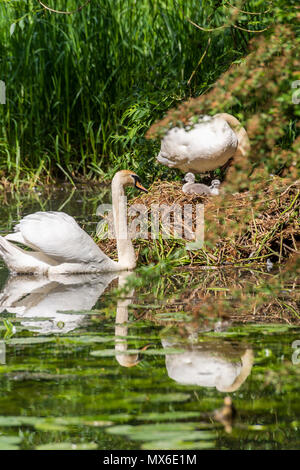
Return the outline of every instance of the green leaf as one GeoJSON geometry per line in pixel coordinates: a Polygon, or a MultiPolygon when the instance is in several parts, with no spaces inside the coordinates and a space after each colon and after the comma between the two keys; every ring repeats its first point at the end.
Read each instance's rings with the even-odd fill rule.
{"type": "Polygon", "coordinates": [[[16,27],[16,23],[12,23],[10,26],[9,33],[10,31],[10,36],[12,36],[14,32],[16,27]]]}

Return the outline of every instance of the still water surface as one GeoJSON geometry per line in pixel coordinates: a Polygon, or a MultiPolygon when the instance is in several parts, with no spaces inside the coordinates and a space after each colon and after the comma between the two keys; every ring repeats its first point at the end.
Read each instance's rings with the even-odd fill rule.
{"type": "MultiPolygon", "coordinates": [[[[133,288],[117,297],[114,290],[125,285],[127,274],[120,274],[60,277],[57,281],[23,276],[11,277],[0,260],[0,449],[283,449],[300,448],[300,411],[299,390],[300,368],[297,349],[300,345],[300,327],[287,324],[243,324],[214,321],[204,328],[202,324],[190,320],[186,312],[169,311],[167,303],[163,309],[161,299],[169,294],[169,282],[165,284],[165,293],[160,281],[160,296],[156,295],[155,281],[148,299],[133,288]],[[235,420],[223,416],[232,408],[224,408],[224,397],[232,398],[236,413],[235,420]]],[[[28,193],[4,200],[0,210],[0,233],[7,233],[22,216],[37,210],[63,210],[74,216],[90,233],[94,233],[99,218],[95,216],[97,205],[108,200],[108,192],[90,189],[70,192],[69,188],[60,188],[48,194],[28,193]]],[[[166,274],[167,279],[176,282],[176,274],[166,274]]]]}

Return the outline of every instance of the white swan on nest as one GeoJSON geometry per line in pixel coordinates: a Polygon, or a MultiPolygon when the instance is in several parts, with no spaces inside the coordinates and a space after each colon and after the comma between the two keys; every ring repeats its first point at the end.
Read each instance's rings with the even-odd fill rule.
{"type": "Polygon", "coordinates": [[[245,156],[249,150],[250,145],[247,133],[238,120],[233,116],[226,113],[222,113],[214,116],[199,116],[196,122],[191,122],[187,127],[174,127],[169,130],[161,141],[161,148],[157,158],[158,162],[172,168],[177,168],[184,172],[189,172],[200,173],[210,171],[222,166],[231,158],[240,155],[245,156]]]}
{"type": "Polygon", "coordinates": [[[62,212],[36,212],[25,217],[15,226],[15,233],[0,238],[0,254],[11,272],[18,273],[27,273],[49,275],[116,271],[132,269],[136,266],[136,259],[132,242],[128,233],[127,220],[127,211],[124,186],[133,186],[143,191],[148,192],[141,184],[139,178],[135,173],[128,170],[123,170],[116,173],[112,181],[112,195],[113,215],[117,242],[118,262],[112,260],[104,254],[89,235],[80,228],[74,218],[62,212]],[[10,242],[19,242],[35,251],[26,251],[10,242]]]}

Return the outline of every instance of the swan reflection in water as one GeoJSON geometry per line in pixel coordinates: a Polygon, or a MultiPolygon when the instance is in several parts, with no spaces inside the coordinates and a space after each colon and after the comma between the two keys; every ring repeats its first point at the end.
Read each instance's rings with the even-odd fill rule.
{"type": "Polygon", "coordinates": [[[194,385],[204,387],[214,387],[221,392],[234,392],[245,382],[251,371],[254,357],[252,348],[244,344],[225,342],[220,339],[211,340],[207,342],[184,342],[172,337],[162,338],[162,344],[164,348],[179,348],[185,351],[177,354],[166,355],[166,367],[169,377],[178,383],[184,385],[194,385]]]}
{"type": "MultiPolygon", "coordinates": [[[[51,279],[28,276],[13,276],[9,278],[0,296],[0,311],[6,310],[22,319],[21,325],[27,329],[42,334],[67,333],[82,325],[86,317],[84,313],[72,315],[63,311],[73,311],[78,312],[91,310],[105,290],[114,279],[118,278],[119,288],[124,286],[128,277],[133,272],[122,272],[82,275],[57,275],[51,279]]],[[[246,344],[225,342],[220,339],[200,342],[195,342],[195,331],[188,341],[183,341],[173,336],[162,337],[161,341],[164,349],[177,348],[182,352],[166,354],[166,369],[170,378],[182,385],[194,385],[204,387],[214,387],[221,392],[232,392],[238,389],[250,374],[253,363],[253,351],[246,344]]],[[[132,367],[138,365],[143,354],[137,354],[136,350],[130,353],[127,340],[129,327],[128,318],[129,307],[133,300],[133,290],[124,297],[119,299],[117,303],[115,327],[115,349],[117,362],[124,367],[132,367]]],[[[148,348],[150,344],[146,344],[139,352],[148,348]]]]}
{"type": "Polygon", "coordinates": [[[6,310],[7,312],[16,314],[17,317],[24,319],[20,324],[28,330],[42,334],[67,333],[79,327],[87,316],[79,314],[74,315],[62,312],[76,311],[77,312],[91,310],[112,280],[118,277],[118,272],[110,273],[77,275],[57,275],[50,279],[46,277],[24,276],[11,276],[8,280],[0,296],[0,311],[6,310]],[[26,318],[31,319],[26,322],[26,318]],[[36,316],[37,320],[33,320],[36,316]]]}

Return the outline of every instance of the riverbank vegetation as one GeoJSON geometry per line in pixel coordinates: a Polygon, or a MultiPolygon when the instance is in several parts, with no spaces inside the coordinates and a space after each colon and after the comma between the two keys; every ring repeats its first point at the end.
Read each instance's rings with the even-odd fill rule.
{"type": "MultiPolygon", "coordinates": [[[[257,0],[231,3],[227,1],[142,0],[133,8],[131,1],[91,1],[77,13],[67,15],[50,12],[41,6],[37,0],[0,1],[0,78],[6,84],[6,104],[0,105],[0,169],[3,180],[18,183],[29,179],[62,178],[74,181],[83,178],[110,179],[115,171],[122,168],[131,168],[151,182],[157,176],[178,178],[178,174],[165,169],[154,163],[160,141],[148,141],[143,137],[151,125],[171,108],[192,97],[201,96],[213,87],[220,76],[234,65],[240,78],[240,84],[232,83],[220,101],[219,96],[199,108],[200,112],[214,113],[230,109],[239,117],[254,115],[252,125],[261,132],[266,121],[273,120],[269,113],[273,108],[269,94],[281,102],[277,121],[282,122],[280,135],[267,137],[268,144],[280,141],[283,150],[289,149],[295,139],[295,124],[296,106],[292,104],[291,78],[296,79],[293,60],[297,47],[293,31],[297,15],[296,2],[275,1],[271,3],[257,0]],[[245,73],[244,59],[250,52],[249,42],[257,39],[261,43],[271,41],[269,46],[256,54],[256,61],[261,59],[262,73],[250,78],[245,73]],[[256,121],[265,104],[268,108],[261,124],[256,121]],[[274,78],[272,60],[277,57],[278,66],[274,78]],[[277,82],[279,69],[285,76],[277,82]],[[288,108],[288,112],[283,119],[280,113],[288,108]],[[282,28],[274,33],[274,24],[282,28]],[[291,54],[286,61],[283,54],[291,54]]],[[[79,4],[73,0],[49,0],[47,6],[60,10],[75,10],[79,4]]],[[[282,165],[282,156],[278,156],[268,166],[274,170],[282,165]]],[[[260,133],[261,148],[257,155],[264,152],[265,146],[260,133]]]]}

